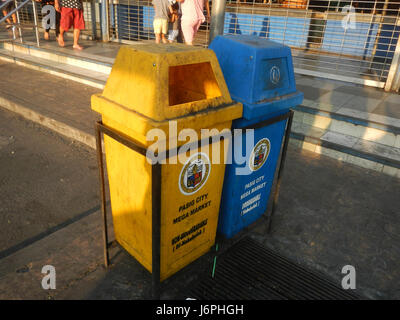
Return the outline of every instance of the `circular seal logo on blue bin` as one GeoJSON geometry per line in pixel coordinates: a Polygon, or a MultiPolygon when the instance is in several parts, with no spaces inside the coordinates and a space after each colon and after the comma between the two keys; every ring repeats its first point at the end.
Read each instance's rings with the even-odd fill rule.
{"type": "Polygon", "coordinates": [[[277,66],[273,66],[270,71],[270,81],[274,84],[278,84],[280,80],[280,70],[277,66]]]}
{"type": "Polygon", "coordinates": [[[260,169],[263,166],[267,159],[270,152],[270,140],[267,138],[262,138],[262,139],[258,141],[256,145],[254,147],[250,155],[249,164],[249,166],[252,171],[256,171],[260,169]]]}
{"type": "Polygon", "coordinates": [[[181,192],[186,195],[189,195],[194,193],[201,189],[206,182],[210,174],[211,168],[210,161],[208,157],[205,153],[197,153],[188,159],[181,171],[179,179],[179,187],[181,192]]]}

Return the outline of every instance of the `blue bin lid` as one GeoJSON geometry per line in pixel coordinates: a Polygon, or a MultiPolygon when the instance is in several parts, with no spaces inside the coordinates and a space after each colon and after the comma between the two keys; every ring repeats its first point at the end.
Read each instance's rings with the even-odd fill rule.
{"type": "Polygon", "coordinates": [[[302,93],[297,92],[296,87],[293,67],[291,51],[289,47],[279,43],[255,36],[247,35],[226,35],[215,37],[209,46],[215,53],[217,57],[226,81],[228,88],[233,99],[244,104],[244,112],[243,117],[248,119],[271,113],[275,113],[280,110],[294,106],[301,103],[303,98],[302,93]]]}

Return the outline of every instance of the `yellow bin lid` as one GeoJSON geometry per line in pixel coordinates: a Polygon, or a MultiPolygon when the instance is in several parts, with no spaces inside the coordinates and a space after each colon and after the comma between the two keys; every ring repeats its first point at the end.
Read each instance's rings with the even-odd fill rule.
{"type": "Polygon", "coordinates": [[[144,137],[148,130],[154,128],[167,129],[169,120],[176,120],[178,124],[178,130],[185,128],[209,128],[215,124],[229,121],[242,117],[242,105],[232,101],[216,56],[212,50],[179,44],[140,44],[129,46],[125,46],[120,49],[103,92],[92,96],[92,109],[100,113],[112,122],[118,124],[117,130],[126,132],[129,136],[135,136],[137,132],[144,137]]]}

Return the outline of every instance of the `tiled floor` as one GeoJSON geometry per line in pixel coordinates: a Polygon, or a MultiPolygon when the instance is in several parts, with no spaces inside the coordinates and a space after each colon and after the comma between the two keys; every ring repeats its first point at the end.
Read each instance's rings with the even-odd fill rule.
{"type": "Polygon", "coordinates": [[[375,114],[386,116],[393,118],[400,119],[400,96],[398,95],[396,96],[392,96],[393,100],[397,99],[397,103],[391,102],[389,102],[387,98],[379,104],[373,111],[374,115],[375,114]]]}
{"type": "Polygon", "coordinates": [[[390,119],[391,124],[400,127],[400,95],[395,93],[389,93],[377,88],[369,87],[363,87],[348,83],[310,77],[311,76],[296,75],[297,88],[304,93],[304,97],[307,105],[307,100],[313,101],[312,107],[320,109],[324,111],[332,112],[342,114],[341,110],[346,111],[343,115],[366,118],[365,120],[370,120],[377,121],[384,120],[380,116],[390,119]]]}

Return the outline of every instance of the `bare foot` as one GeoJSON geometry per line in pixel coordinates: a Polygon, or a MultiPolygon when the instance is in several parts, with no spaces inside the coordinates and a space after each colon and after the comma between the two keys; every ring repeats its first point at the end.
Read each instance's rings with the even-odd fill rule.
{"type": "Polygon", "coordinates": [[[44,32],[44,38],[45,40],[49,40],[49,32],[44,32]]]}
{"type": "Polygon", "coordinates": [[[64,47],[65,45],[63,37],[59,35],[57,40],[59,45],[59,46],[64,47]]]}
{"type": "Polygon", "coordinates": [[[76,44],[72,46],[74,47],[72,48],[79,50],[83,50],[83,47],[77,44],[76,44]]]}

